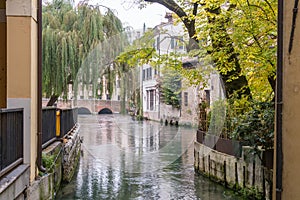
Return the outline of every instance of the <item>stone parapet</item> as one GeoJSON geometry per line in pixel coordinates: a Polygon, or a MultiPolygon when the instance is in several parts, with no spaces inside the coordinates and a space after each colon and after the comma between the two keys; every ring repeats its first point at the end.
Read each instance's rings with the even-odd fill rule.
{"type": "Polygon", "coordinates": [[[63,154],[62,149],[62,143],[58,141],[50,145],[45,149],[43,151],[43,164],[46,169],[46,174],[40,174],[40,175],[30,186],[27,191],[27,195],[28,199],[53,199],[60,186],[62,179],[62,158],[63,154]]]}
{"type": "Polygon", "coordinates": [[[59,141],[55,142],[43,150],[43,166],[47,169],[46,174],[40,174],[39,178],[32,183],[26,192],[27,199],[54,199],[58,190],[59,190],[62,181],[70,182],[73,176],[79,160],[80,156],[81,144],[79,134],[79,125],[77,125],[64,137],[63,142],[59,141]]]}
{"type": "Polygon", "coordinates": [[[265,199],[271,199],[272,189],[272,170],[268,169],[262,165],[262,163],[258,156],[254,156],[249,149],[249,147],[243,147],[242,157],[240,158],[222,153],[212,149],[200,143],[195,142],[194,147],[194,166],[196,171],[209,177],[213,180],[222,184],[229,188],[234,189],[238,191],[243,191],[243,193],[251,196],[252,197],[257,197],[265,199]]]}

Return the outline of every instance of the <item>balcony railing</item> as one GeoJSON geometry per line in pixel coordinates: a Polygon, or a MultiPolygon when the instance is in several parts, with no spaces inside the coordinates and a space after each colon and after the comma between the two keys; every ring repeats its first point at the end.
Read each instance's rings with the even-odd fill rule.
{"type": "Polygon", "coordinates": [[[23,163],[23,137],[24,139],[23,131],[24,133],[23,124],[23,109],[0,109],[0,177],[18,165],[23,163]]]}

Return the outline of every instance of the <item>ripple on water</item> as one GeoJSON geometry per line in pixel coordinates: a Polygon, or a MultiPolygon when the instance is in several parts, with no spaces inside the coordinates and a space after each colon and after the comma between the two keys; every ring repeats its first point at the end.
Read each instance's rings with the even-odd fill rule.
{"type": "Polygon", "coordinates": [[[100,116],[90,115],[79,116],[79,122],[81,125],[81,134],[84,138],[82,147],[83,151],[78,168],[70,184],[63,185],[61,190],[57,193],[57,199],[85,199],[89,200],[108,199],[139,199],[143,200],[152,199],[161,199],[163,200],[174,199],[192,200],[197,199],[210,200],[239,199],[223,187],[198,174],[195,174],[193,166],[193,143],[195,135],[195,131],[188,128],[164,126],[158,123],[149,121],[143,122],[133,121],[129,116],[115,115],[102,115],[100,116]]]}

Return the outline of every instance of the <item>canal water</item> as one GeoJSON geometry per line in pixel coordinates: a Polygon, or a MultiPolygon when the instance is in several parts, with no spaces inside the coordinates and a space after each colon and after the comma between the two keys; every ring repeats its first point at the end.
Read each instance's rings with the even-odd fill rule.
{"type": "Polygon", "coordinates": [[[115,114],[111,115],[83,115],[79,116],[79,122],[81,126],[80,134],[83,136],[82,153],[78,168],[71,183],[63,185],[56,198],[65,200],[70,199],[85,199],[89,200],[112,199],[118,199],[122,200],[133,199],[144,200],[161,199],[165,200],[172,199],[176,200],[179,199],[189,200],[198,199],[209,200],[240,199],[232,193],[232,192],[202,176],[194,172],[193,163],[193,144],[195,136],[195,130],[185,127],[165,126],[157,122],[145,121],[136,121],[128,116],[115,114]]]}

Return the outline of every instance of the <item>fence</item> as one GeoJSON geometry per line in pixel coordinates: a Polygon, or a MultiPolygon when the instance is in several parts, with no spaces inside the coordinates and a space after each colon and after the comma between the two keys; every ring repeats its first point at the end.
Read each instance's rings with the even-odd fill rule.
{"type": "Polygon", "coordinates": [[[46,107],[42,109],[42,140],[43,148],[55,140],[56,140],[56,111],[57,109],[53,107],[46,107]]]}
{"type": "Polygon", "coordinates": [[[23,131],[24,133],[23,124],[24,124],[23,119],[23,109],[0,109],[0,177],[18,165],[23,163],[23,137],[24,139],[23,131]]]}
{"type": "MultiPolygon", "coordinates": [[[[0,109],[0,177],[18,165],[23,163],[24,120],[23,117],[23,109],[0,109]]],[[[43,148],[51,143],[56,140],[56,125],[57,127],[56,118],[56,108],[43,108],[42,113],[42,138],[43,148]]],[[[72,109],[59,109],[60,113],[60,137],[65,136],[74,126],[77,122],[78,112],[78,108],[72,109]]]]}
{"type": "Polygon", "coordinates": [[[42,138],[43,148],[47,147],[50,144],[58,138],[56,137],[64,137],[74,126],[77,122],[78,112],[78,108],[60,109],[59,109],[52,107],[44,107],[42,111],[42,138]],[[57,112],[59,112],[59,118],[57,119],[57,112]],[[59,119],[58,123],[57,122],[59,119]]]}
{"type": "Polygon", "coordinates": [[[64,137],[74,126],[77,122],[78,114],[78,108],[74,108],[72,109],[59,109],[60,111],[60,137],[64,137]]]}
{"type": "Polygon", "coordinates": [[[197,142],[201,143],[210,148],[226,154],[231,155],[237,157],[241,157],[242,150],[242,146],[246,144],[245,143],[231,139],[227,139],[219,137],[219,136],[207,134],[204,132],[198,129],[196,138],[197,142]]]}

